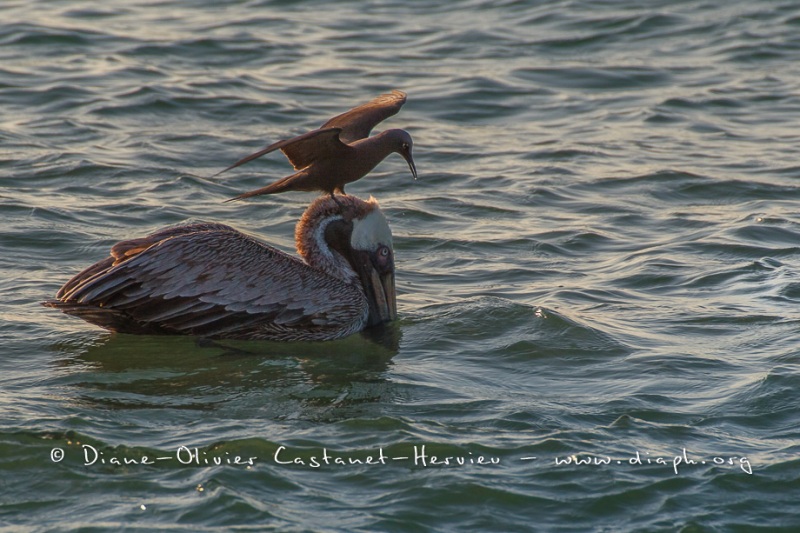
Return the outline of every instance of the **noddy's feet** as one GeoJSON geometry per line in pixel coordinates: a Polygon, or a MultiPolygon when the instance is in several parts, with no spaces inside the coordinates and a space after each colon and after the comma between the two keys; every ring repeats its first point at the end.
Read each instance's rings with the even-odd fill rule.
{"type": "MultiPolygon", "coordinates": [[[[342,210],[344,207],[338,200],[336,197],[335,193],[332,192],[330,195],[333,201],[336,203],[340,210],[342,210]]],[[[341,193],[344,195],[347,195],[343,193],[341,193]]]]}

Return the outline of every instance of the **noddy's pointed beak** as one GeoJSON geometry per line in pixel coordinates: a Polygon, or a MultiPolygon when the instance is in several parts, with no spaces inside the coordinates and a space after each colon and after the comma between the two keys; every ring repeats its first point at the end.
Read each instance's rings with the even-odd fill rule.
{"type": "Polygon", "coordinates": [[[401,154],[407,162],[413,176],[416,181],[417,177],[417,172],[410,149],[401,153],[401,154]]]}

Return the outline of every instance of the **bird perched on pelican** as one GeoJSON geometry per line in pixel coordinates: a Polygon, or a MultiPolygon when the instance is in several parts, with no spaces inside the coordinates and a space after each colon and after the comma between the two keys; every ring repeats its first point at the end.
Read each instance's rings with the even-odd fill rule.
{"type": "Polygon", "coordinates": [[[77,274],[58,291],[56,298],[42,303],[112,331],[139,334],[187,334],[219,339],[326,340],[339,338],[396,318],[395,272],[391,230],[376,200],[365,201],[353,196],[322,197],[308,207],[295,228],[296,247],[302,259],[292,256],[224,224],[198,223],[166,228],[145,237],[116,243],[107,257],[77,274]]]}
{"type": "Polygon", "coordinates": [[[240,195],[230,200],[238,200],[254,196],[291,191],[322,191],[334,197],[336,193],[345,194],[344,185],[364,177],[391,153],[398,153],[405,159],[415,180],[418,176],[412,154],[413,142],[411,136],[403,129],[391,129],[369,137],[371,130],[380,122],[397,113],[406,101],[406,94],[396,89],[390,93],[380,95],[369,102],[356,107],[325,122],[320,128],[292,138],[278,141],[255,153],[243,158],[217,174],[223,173],[276,150],[282,150],[297,172],[276,181],[269,185],[240,195]]]}

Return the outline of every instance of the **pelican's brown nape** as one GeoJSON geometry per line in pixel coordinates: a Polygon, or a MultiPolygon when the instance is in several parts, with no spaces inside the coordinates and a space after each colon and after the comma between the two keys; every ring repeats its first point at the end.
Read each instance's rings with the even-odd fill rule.
{"type": "Polygon", "coordinates": [[[185,334],[220,339],[307,340],[329,340],[344,337],[368,327],[397,318],[394,276],[394,259],[391,230],[376,200],[365,201],[353,196],[324,197],[312,203],[297,224],[296,244],[303,261],[223,224],[199,223],[163,229],[143,238],[120,242],[112,247],[110,256],[77,274],[58,291],[56,298],[42,303],[112,331],[139,334],[185,334]]]}

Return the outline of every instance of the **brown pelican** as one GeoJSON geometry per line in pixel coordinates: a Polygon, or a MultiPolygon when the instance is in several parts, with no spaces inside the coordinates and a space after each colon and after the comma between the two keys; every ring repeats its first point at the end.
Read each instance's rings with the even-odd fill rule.
{"type": "Polygon", "coordinates": [[[276,181],[265,187],[240,195],[230,200],[237,200],[259,195],[278,193],[288,191],[321,191],[329,194],[333,197],[335,193],[345,194],[344,186],[365,176],[391,153],[398,153],[406,160],[415,179],[417,174],[412,155],[413,140],[405,130],[391,129],[369,138],[370,131],[380,122],[397,113],[406,101],[406,94],[396,90],[390,93],[381,95],[367,103],[352,109],[325,122],[320,128],[287,140],[281,140],[240,160],[217,174],[217,175],[279,149],[285,154],[297,172],[276,181]]]}
{"type": "Polygon", "coordinates": [[[64,285],[53,299],[42,303],[112,331],[141,334],[185,334],[221,339],[310,340],[336,339],[396,318],[392,233],[376,200],[364,201],[353,196],[321,197],[310,205],[296,226],[296,247],[303,261],[223,224],[201,223],[165,228],[143,238],[119,242],[112,247],[110,256],[83,270],[64,285]]]}

